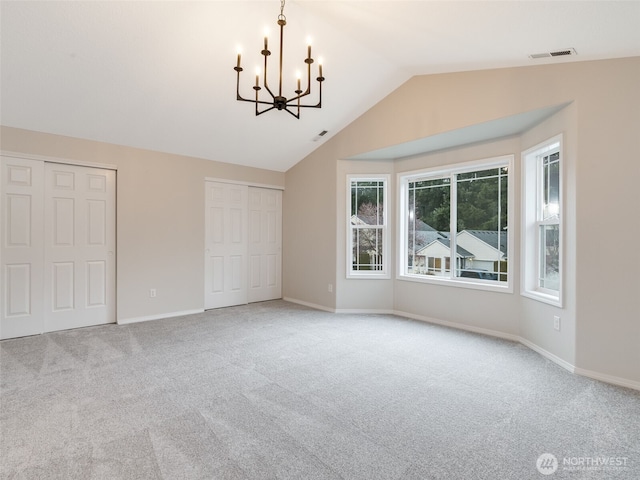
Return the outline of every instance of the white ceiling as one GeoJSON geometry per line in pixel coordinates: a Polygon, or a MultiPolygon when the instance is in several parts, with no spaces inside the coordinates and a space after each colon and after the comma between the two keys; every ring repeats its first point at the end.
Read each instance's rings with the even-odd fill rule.
{"type": "Polygon", "coordinates": [[[324,57],[323,109],[304,109],[300,120],[278,110],[256,117],[252,104],[235,101],[235,66],[237,45],[243,48],[242,94],[253,95],[254,67],[259,64],[265,25],[270,27],[271,71],[276,71],[276,20],[281,8],[279,0],[243,1],[154,2],[150,1],[33,1],[0,1],[1,50],[0,121],[3,125],[282,171],[287,170],[413,75],[620,57],[640,55],[640,1],[336,1],[290,0],[286,3],[285,54],[285,91],[294,88],[294,70],[304,65],[306,38],[312,36],[314,57],[324,57]],[[527,55],[574,47],[578,56],[531,60],[527,55]],[[330,132],[319,141],[312,141],[322,129],[330,132]]]}

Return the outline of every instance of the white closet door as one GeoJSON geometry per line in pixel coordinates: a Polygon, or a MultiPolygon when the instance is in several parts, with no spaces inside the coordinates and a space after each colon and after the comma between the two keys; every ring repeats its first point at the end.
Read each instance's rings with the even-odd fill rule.
{"type": "Polygon", "coordinates": [[[43,305],[43,195],[44,162],[7,157],[1,157],[1,197],[0,204],[2,208],[0,232],[1,238],[0,261],[1,265],[0,284],[1,299],[0,318],[0,338],[10,338],[42,333],[43,305]]]}
{"type": "Polygon", "coordinates": [[[45,167],[44,292],[44,305],[45,311],[44,332],[115,322],[115,171],[53,163],[47,163],[45,167]]]}
{"type": "Polygon", "coordinates": [[[244,304],[248,303],[247,286],[247,186],[214,182],[205,182],[205,190],[206,196],[205,211],[205,309],[244,304]]]}
{"type": "Polygon", "coordinates": [[[249,187],[249,241],[248,245],[249,253],[249,302],[255,302],[282,298],[281,280],[282,230],[282,190],[249,187]]]}

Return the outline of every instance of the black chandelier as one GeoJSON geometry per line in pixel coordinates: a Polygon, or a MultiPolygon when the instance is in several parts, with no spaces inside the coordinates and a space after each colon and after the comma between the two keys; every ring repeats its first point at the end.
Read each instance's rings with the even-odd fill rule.
{"type": "Polygon", "coordinates": [[[241,53],[237,57],[237,66],[233,68],[237,73],[237,101],[254,102],[256,116],[260,115],[274,109],[286,111],[298,119],[300,118],[300,108],[321,108],[322,96],[322,84],[325,79],[322,75],[322,63],[318,63],[318,75],[316,79],[319,85],[318,104],[302,104],[300,99],[311,94],[311,65],[315,62],[311,56],[311,46],[307,45],[307,56],[304,62],[307,66],[307,86],[305,91],[301,90],[301,77],[297,78],[297,89],[294,91],[296,95],[288,99],[283,94],[282,88],[283,46],[283,31],[286,24],[286,18],[283,13],[286,0],[281,0],[281,12],[277,20],[280,30],[279,61],[279,83],[276,95],[269,86],[267,78],[268,57],[272,54],[268,47],[268,37],[264,37],[264,49],[260,52],[264,57],[263,86],[271,98],[266,101],[259,98],[261,89],[260,82],[260,72],[256,71],[256,79],[254,88],[255,94],[255,100],[241,97],[239,88],[240,82],[240,73],[244,70],[241,66],[241,53]],[[260,104],[269,107],[260,110],[260,104]]]}

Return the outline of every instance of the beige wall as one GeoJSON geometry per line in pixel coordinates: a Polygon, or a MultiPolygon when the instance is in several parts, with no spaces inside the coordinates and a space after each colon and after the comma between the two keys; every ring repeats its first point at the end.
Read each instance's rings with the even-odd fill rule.
{"type": "Polygon", "coordinates": [[[283,297],[317,307],[331,309],[335,309],[336,253],[336,223],[335,219],[336,203],[336,162],[327,159],[335,158],[336,152],[327,145],[323,145],[300,163],[291,168],[285,175],[290,187],[285,190],[283,198],[283,297]],[[333,291],[329,292],[329,283],[333,291]]]}
{"type": "Polygon", "coordinates": [[[10,128],[3,126],[0,132],[0,148],[5,151],[117,166],[117,316],[119,321],[197,310],[204,308],[204,179],[210,177],[284,187],[284,173],[276,172],[204,160],[10,128]],[[157,289],[157,298],[149,298],[149,288],[157,289]]]}
{"type": "MultiPolygon", "coordinates": [[[[288,189],[285,237],[301,245],[296,258],[285,252],[284,287],[290,297],[336,310],[365,309],[393,310],[516,336],[588,374],[640,385],[640,260],[632,240],[640,235],[639,191],[636,185],[640,168],[640,57],[413,77],[287,173],[286,178],[288,189]],[[520,219],[520,152],[559,133],[564,133],[566,212],[565,251],[566,255],[565,304],[563,310],[522,297],[519,293],[519,257],[512,265],[516,274],[513,294],[493,293],[395,280],[380,281],[345,279],[345,173],[397,172],[511,153],[516,157],[516,224],[520,219]],[[570,105],[549,119],[519,135],[394,162],[393,169],[387,164],[344,160],[350,156],[566,102],[570,105]],[[338,289],[335,298],[317,293],[324,286],[303,272],[298,262],[305,244],[315,246],[303,270],[322,273],[322,282],[334,281],[338,289]],[[556,333],[552,327],[553,314],[562,316],[562,330],[556,333]],[[313,229],[299,229],[296,222],[313,221],[313,229]],[[289,189],[295,182],[301,182],[299,188],[289,189]]],[[[519,228],[515,228],[516,248],[520,245],[519,228]]]]}
{"type": "Polygon", "coordinates": [[[591,68],[575,79],[583,94],[578,105],[578,156],[576,172],[577,198],[577,285],[577,313],[579,321],[577,332],[576,365],[584,369],[640,380],[640,257],[635,239],[640,238],[640,191],[638,184],[640,175],[640,58],[626,61],[604,63],[602,68],[591,68]],[[603,256],[602,251],[610,252],[603,256]]]}

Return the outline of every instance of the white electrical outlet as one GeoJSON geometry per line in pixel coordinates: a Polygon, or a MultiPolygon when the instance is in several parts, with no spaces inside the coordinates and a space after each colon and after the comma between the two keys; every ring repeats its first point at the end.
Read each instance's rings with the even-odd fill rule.
{"type": "Polygon", "coordinates": [[[328,284],[328,292],[331,293],[333,292],[333,284],[328,284]]]}
{"type": "Polygon", "coordinates": [[[558,316],[554,316],[553,318],[554,322],[553,324],[554,328],[556,331],[560,331],[560,317],[558,316]]]}
{"type": "Polygon", "coordinates": [[[149,290],[149,297],[151,298],[155,298],[157,293],[156,291],[157,290],[152,288],[152,289],[149,290]]]}

